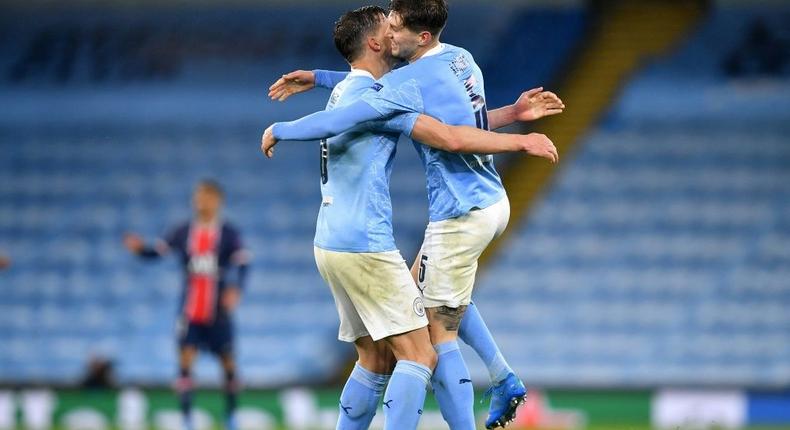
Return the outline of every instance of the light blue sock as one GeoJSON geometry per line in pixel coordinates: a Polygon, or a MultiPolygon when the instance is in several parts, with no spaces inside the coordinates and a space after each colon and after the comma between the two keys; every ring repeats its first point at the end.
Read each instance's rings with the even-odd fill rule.
{"type": "Polygon", "coordinates": [[[472,430],[476,428],[473,408],[474,398],[474,393],[471,379],[456,340],[434,345],[439,358],[433,375],[432,382],[434,393],[440,408],[441,413],[451,430],[472,430]]]}
{"type": "Polygon", "coordinates": [[[425,399],[427,386],[432,373],[428,367],[416,362],[404,360],[398,360],[384,396],[385,430],[414,430],[418,425],[425,399]]]}
{"type": "Polygon", "coordinates": [[[367,430],[376,412],[380,400],[389,379],[389,375],[378,374],[368,371],[357,363],[348,379],[340,396],[340,409],[336,430],[367,430]]]}
{"type": "Polygon", "coordinates": [[[476,352],[485,364],[489,372],[490,380],[493,385],[497,385],[506,378],[508,374],[513,372],[501,353],[482,317],[474,303],[470,303],[467,308],[461,322],[458,333],[459,337],[476,352]]]}

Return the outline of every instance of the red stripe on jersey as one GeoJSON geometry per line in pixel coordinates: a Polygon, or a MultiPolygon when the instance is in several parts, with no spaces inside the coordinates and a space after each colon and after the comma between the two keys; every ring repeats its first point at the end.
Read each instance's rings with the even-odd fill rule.
{"type": "Polygon", "coordinates": [[[216,297],[216,278],[214,273],[205,273],[200,270],[195,271],[193,264],[201,265],[201,257],[206,258],[208,262],[214,255],[217,236],[217,232],[211,228],[200,227],[193,230],[190,245],[190,264],[189,289],[184,311],[190,322],[203,324],[211,322],[214,317],[214,313],[216,297]]]}

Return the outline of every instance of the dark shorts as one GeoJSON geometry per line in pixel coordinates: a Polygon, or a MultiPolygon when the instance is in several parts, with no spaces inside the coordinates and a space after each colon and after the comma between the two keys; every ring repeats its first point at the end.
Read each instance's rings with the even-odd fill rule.
{"type": "Polygon", "coordinates": [[[234,335],[232,322],[230,318],[219,318],[211,324],[200,324],[190,323],[185,320],[180,320],[178,324],[177,331],[178,344],[180,348],[191,346],[201,350],[208,351],[218,356],[228,354],[233,352],[234,335]]]}

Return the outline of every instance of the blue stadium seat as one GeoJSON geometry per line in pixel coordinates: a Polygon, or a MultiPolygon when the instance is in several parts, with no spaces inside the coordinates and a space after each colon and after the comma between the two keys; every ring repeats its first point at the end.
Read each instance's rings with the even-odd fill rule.
{"type": "MultiPolygon", "coordinates": [[[[475,299],[509,360],[526,380],[538,386],[557,384],[565,386],[603,385],[706,384],[784,386],[790,383],[790,274],[790,211],[790,147],[787,143],[789,100],[790,84],[787,73],[761,81],[729,80],[721,69],[722,59],[738,42],[743,33],[736,32],[760,16],[778,33],[787,32],[779,17],[790,14],[749,9],[717,9],[678,53],[655,63],[631,80],[608,116],[584,141],[525,223],[514,229],[512,237],[479,279],[475,299]],[[739,106],[744,97],[750,100],[749,114],[743,115],[739,106]],[[674,99],[678,92],[685,94],[681,107],[674,99]]],[[[474,377],[485,381],[488,374],[477,359],[467,355],[474,377]]]]}

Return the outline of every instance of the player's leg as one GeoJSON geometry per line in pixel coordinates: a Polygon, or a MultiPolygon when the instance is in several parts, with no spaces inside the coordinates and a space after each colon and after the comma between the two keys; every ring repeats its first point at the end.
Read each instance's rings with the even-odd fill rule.
{"type": "MultiPolygon", "coordinates": [[[[525,399],[527,391],[523,383],[515,374],[501,353],[476,306],[470,302],[459,329],[459,336],[476,351],[486,365],[489,372],[491,387],[488,392],[491,396],[489,412],[486,422],[486,428],[504,427],[508,422],[514,419],[517,408],[525,399]]],[[[492,225],[496,225],[495,237],[499,236],[504,230],[509,220],[510,212],[509,202],[506,198],[489,208],[482,211],[493,221],[492,225]]]]}
{"type": "Polygon", "coordinates": [[[437,365],[433,375],[432,382],[436,399],[439,404],[442,415],[452,430],[471,429],[476,428],[473,406],[474,402],[474,390],[469,372],[458,345],[457,340],[457,330],[464,313],[466,306],[460,306],[453,308],[446,306],[428,308],[430,334],[438,357],[437,365]]]}
{"type": "Polygon", "coordinates": [[[491,385],[497,385],[506,379],[509,374],[513,372],[500,350],[474,302],[471,302],[468,306],[461,321],[458,332],[459,338],[472,348],[481,359],[488,369],[490,381],[491,385]]]}
{"type": "Polygon", "coordinates": [[[233,353],[229,352],[220,355],[220,360],[222,367],[224,376],[223,389],[225,400],[225,424],[226,430],[235,430],[236,426],[235,419],[235,412],[237,407],[238,401],[239,384],[237,378],[236,365],[233,353]]]}
{"type": "MultiPolygon", "coordinates": [[[[513,372],[509,365],[500,351],[492,335],[474,302],[471,302],[464,313],[458,331],[458,337],[465,343],[470,346],[486,365],[489,372],[491,385],[498,385],[507,378],[509,374],[513,372]]],[[[416,282],[419,280],[420,267],[419,263],[422,257],[420,254],[412,267],[412,274],[416,282]]]]}
{"type": "Polygon", "coordinates": [[[400,430],[415,429],[421,415],[427,386],[435,361],[435,353],[432,349],[426,327],[427,322],[421,297],[401,256],[397,251],[377,253],[348,253],[336,252],[315,248],[316,260],[320,273],[331,287],[341,320],[339,339],[347,341],[354,341],[368,335],[375,341],[386,339],[397,361],[384,395],[385,429],[400,430]]]}
{"type": "Polygon", "coordinates": [[[486,209],[473,211],[461,217],[430,223],[427,229],[422,249],[412,269],[419,286],[424,293],[429,317],[431,339],[439,355],[439,361],[433,377],[434,391],[444,418],[452,429],[474,429],[475,425],[473,408],[474,392],[468,370],[459,349],[457,341],[459,329],[469,304],[476,274],[478,258],[490,241],[504,229],[509,213],[507,198],[486,209]]]}
{"type": "MultiPolygon", "coordinates": [[[[487,420],[487,425],[491,425],[499,421],[506,422],[513,417],[512,413],[509,417],[503,417],[513,402],[515,406],[523,400],[526,393],[523,383],[518,379],[501,353],[492,335],[474,303],[470,302],[464,313],[458,331],[458,337],[471,347],[484,363],[489,371],[491,389],[492,403],[491,412],[487,420]]],[[[422,255],[418,255],[412,268],[412,274],[416,282],[420,282],[420,274],[424,274],[426,268],[422,255]],[[423,265],[419,265],[422,260],[423,265]]],[[[455,345],[451,344],[442,348],[440,355],[448,349],[454,349],[455,345]]],[[[444,365],[435,373],[441,373],[448,369],[444,365]]],[[[444,364],[451,360],[446,359],[439,362],[444,364]]],[[[450,399],[442,403],[453,403],[450,399]]],[[[436,333],[437,338],[442,335],[436,333]]],[[[449,410],[447,414],[454,414],[449,410]]]]}
{"type": "Polygon", "coordinates": [[[473,349],[480,357],[488,369],[491,386],[487,394],[491,394],[491,402],[486,423],[486,428],[492,428],[503,426],[515,417],[515,411],[519,404],[523,402],[526,396],[526,389],[523,383],[515,374],[500,351],[483,319],[474,303],[470,303],[461,322],[459,329],[459,337],[473,349]]]}
{"type": "MultiPolygon", "coordinates": [[[[317,266],[322,277],[329,286],[333,296],[340,321],[338,339],[347,342],[353,342],[358,353],[359,359],[345,385],[339,403],[339,414],[337,426],[339,430],[367,429],[376,412],[378,404],[389,380],[393,365],[394,358],[386,343],[373,341],[350,295],[358,292],[356,287],[358,283],[375,282],[372,276],[357,276],[358,273],[364,273],[366,264],[365,257],[349,253],[340,253],[328,251],[316,247],[314,251],[317,266]]],[[[383,271],[378,282],[386,278],[387,272],[383,271]]],[[[376,303],[370,303],[368,307],[374,307],[376,303]]]]}
{"type": "Polygon", "coordinates": [[[210,350],[217,356],[222,367],[224,379],[223,386],[223,391],[225,399],[225,426],[226,430],[236,430],[235,412],[238,402],[238,394],[240,386],[238,379],[238,374],[236,365],[233,344],[234,346],[233,326],[232,321],[228,315],[219,315],[214,323],[209,328],[209,337],[208,341],[210,350]]]}
{"type": "Polygon", "coordinates": [[[443,417],[452,430],[475,429],[474,404],[474,391],[470,375],[459,349],[457,341],[457,332],[466,307],[455,303],[453,307],[442,305],[446,300],[437,300],[439,293],[435,287],[431,289],[430,285],[444,284],[449,285],[448,277],[436,272],[445,270],[448,260],[440,239],[445,236],[434,224],[426,232],[426,238],[423,247],[411,269],[420,289],[426,296],[426,302],[430,336],[438,357],[437,364],[431,380],[435,397],[443,417]]]}
{"type": "Polygon", "coordinates": [[[426,326],[409,332],[387,337],[386,341],[390,346],[397,360],[392,376],[384,396],[385,430],[416,429],[421,415],[427,391],[427,386],[431,378],[433,369],[436,365],[436,354],[431,346],[429,333],[426,326]]]}
{"type": "Polygon", "coordinates": [[[197,338],[199,335],[197,326],[182,321],[179,330],[179,377],[176,382],[175,388],[179,398],[179,403],[185,430],[193,430],[193,424],[191,415],[194,385],[191,372],[194,361],[197,355],[197,338]]]}
{"type": "Polygon", "coordinates": [[[387,344],[381,341],[375,343],[370,336],[364,336],[354,341],[359,358],[343,389],[340,399],[340,412],[336,430],[367,430],[376,413],[378,406],[391,375],[394,365],[394,357],[387,344]]]}
{"type": "MultiPolygon", "coordinates": [[[[458,334],[464,342],[471,346],[484,362],[489,370],[492,386],[488,393],[492,398],[486,423],[487,428],[502,426],[514,418],[516,409],[526,396],[526,390],[523,384],[507,364],[476,306],[470,302],[460,324],[458,334]]],[[[451,243],[455,245],[456,251],[450,253],[451,261],[457,263],[467,261],[467,267],[473,268],[474,272],[467,274],[473,282],[479,256],[492,240],[503,232],[508,222],[510,210],[508,201],[506,197],[499,202],[485,209],[471,212],[463,224],[452,229],[446,228],[439,232],[450,236],[449,240],[439,241],[437,253],[448,253],[443,247],[443,243],[451,243]]],[[[457,282],[463,278],[463,273],[451,263],[446,265],[449,273],[455,273],[454,279],[430,278],[440,284],[457,282]]],[[[438,294],[440,298],[452,297],[447,291],[443,292],[440,287],[438,294]]],[[[429,290],[429,295],[434,294],[436,290],[429,290]]],[[[442,268],[431,268],[440,272],[442,268]]],[[[463,286],[468,282],[461,282],[463,286]]]]}

